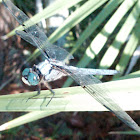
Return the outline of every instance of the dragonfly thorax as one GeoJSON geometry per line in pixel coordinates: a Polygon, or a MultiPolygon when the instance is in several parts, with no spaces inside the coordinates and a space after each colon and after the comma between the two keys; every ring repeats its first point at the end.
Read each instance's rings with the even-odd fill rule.
{"type": "Polygon", "coordinates": [[[30,86],[32,86],[30,85],[34,86],[38,85],[41,80],[42,77],[40,72],[37,68],[36,70],[33,66],[33,68],[25,68],[22,73],[22,81],[26,84],[30,86]]]}

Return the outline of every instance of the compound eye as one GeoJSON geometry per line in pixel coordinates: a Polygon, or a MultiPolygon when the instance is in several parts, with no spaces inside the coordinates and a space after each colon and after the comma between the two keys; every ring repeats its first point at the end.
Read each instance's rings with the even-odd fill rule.
{"type": "Polygon", "coordinates": [[[32,73],[31,71],[28,75],[28,82],[31,84],[29,85],[33,85],[34,86],[39,84],[40,80],[40,79],[37,73],[32,71],[32,73]]]}
{"type": "Polygon", "coordinates": [[[24,77],[28,76],[29,72],[30,72],[30,68],[25,68],[22,73],[23,78],[24,77]]]}

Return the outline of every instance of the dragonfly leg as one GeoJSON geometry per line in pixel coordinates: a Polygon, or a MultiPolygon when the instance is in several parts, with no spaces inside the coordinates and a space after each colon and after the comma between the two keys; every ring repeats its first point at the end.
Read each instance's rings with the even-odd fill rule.
{"type": "Polygon", "coordinates": [[[54,98],[55,92],[54,92],[49,84],[49,83],[46,82],[44,83],[47,88],[49,89],[52,94],[52,96],[46,106],[50,105],[49,104],[52,100],[54,98]]]}
{"type": "MultiPolygon", "coordinates": [[[[52,94],[52,96],[49,101],[46,105],[46,108],[52,100],[55,94],[55,93],[52,89],[50,85],[46,82],[44,83],[43,83],[50,91],[52,94]]],[[[43,109],[41,108],[43,105],[47,97],[44,97],[44,101],[42,103],[40,107],[40,111],[41,110],[43,109]]]]}
{"type": "Polygon", "coordinates": [[[41,88],[41,84],[38,84],[37,89],[37,94],[32,96],[33,97],[29,97],[26,102],[28,102],[29,99],[32,99],[37,96],[40,95],[41,88]]]}
{"type": "MultiPolygon", "coordinates": [[[[46,82],[44,83],[47,88],[49,89],[52,94],[52,96],[46,106],[48,106],[50,102],[51,102],[54,97],[55,93],[52,89],[50,85],[46,82]]],[[[30,96],[26,102],[30,99],[32,99],[37,96],[40,95],[41,87],[41,82],[38,86],[38,88],[37,92],[38,90],[37,94],[31,97],[30,96]]],[[[46,99],[45,97],[44,101],[46,99]]],[[[42,104],[43,104],[43,103],[42,102],[42,104]]]]}

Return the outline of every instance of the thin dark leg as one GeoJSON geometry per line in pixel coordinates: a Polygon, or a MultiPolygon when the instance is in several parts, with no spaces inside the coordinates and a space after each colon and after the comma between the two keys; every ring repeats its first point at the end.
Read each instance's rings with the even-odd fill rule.
{"type": "Polygon", "coordinates": [[[50,91],[53,95],[52,96],[50,100],[49,101],[46,106],[50,105],[49,104],[52,100],[55,94],[55,93],[52,89],[50,85],[46,82],[45,85],[50,91]]]}
{"type": "MultiPolygon", "coordinates": [[[[51,88],[51,86],[46,82],[44,83],[47,88],[49,89],[52,94],[52,96],[46,106],[47,107],[54,97],[55,93],[51,88]]],[[[37,86],[38,88],[37,92],[38,90],[37,94],[31,97],[30,96],[26,102],[30,99],[32,99],[40,94],[41,88],[41,83],[37,86]]],[[[46,98],[45,96],[43,103],[42,104],[43,104],[46,98]]],[[[41,106],[42,106],[43,105],[41,105],[41,106]]]]}
{"type": "MultiPolygon", "coordinates": [[[[52,94],[52,96],[48,103],[47,102],[46,108],[52,100],[55,94],[55,92],[51,89],[50,85],[46,82],[45,83],[44,82],[45,86],[49,89],[52,94]]],[[[43,102],[42,103],[40,107],[40,111],[41,110],[43,109],[41,108],[43,105],[47,97],[45,97],[43,102]]]]}
{"type": "Polygon", "coordinates": [[[31,97],[30,96],[26,102],[30,99],[31,99],[39,95],[40,95],[41,88],[41,84],[39,83],[37,86],[37,94],[31,97]]]}

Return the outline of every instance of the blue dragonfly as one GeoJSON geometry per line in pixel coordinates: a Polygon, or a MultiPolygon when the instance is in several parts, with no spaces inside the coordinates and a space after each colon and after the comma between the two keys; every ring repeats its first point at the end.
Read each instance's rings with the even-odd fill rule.
{"type": "MultiPolygon", "coordinates": [[[[28,16],[15,6],[10,0],[5,0],[7,1],[2,0],[2,1],[4,5],[18,22],[23,28],[25,30],[21,31],[17,30],[16,33],[18,35],[23,39],[39,49],[42,54],[45,58],[45,61],[42,62],[37,65],[35,65],[31,68],[25,68],[23,72],[22,73],[22,79],[25,84],[32,86],[38,85],[41,82],[47,83],[53,81],[57,80],[63,76],[69,76],[74,80],[95,99],[110,111],[114,113],[117,117],[130,127],[135,130],[139,132],[140,132],[140,128],[130,116],[124,111],[121,108],[117,103],[107,95],[110,91],[105,87],[97,84],[102,82],[93,76],[94,75],[114,75],[118,73],[116,70],[91,69],[83,68],[78,68],[73,66],[69,66],[65,64],[65,60],[69,55],[69,60],[74,58],[73,57],[73,56],[69,54],[66,50],[60,47],[53,45],[48,41],[47,37],[43,31],[36,25],[30,20],[29,20],[28,16]]],[[[53,94],[54,94],[53,90],[48,86],[48,87],[53,94]]]]}

